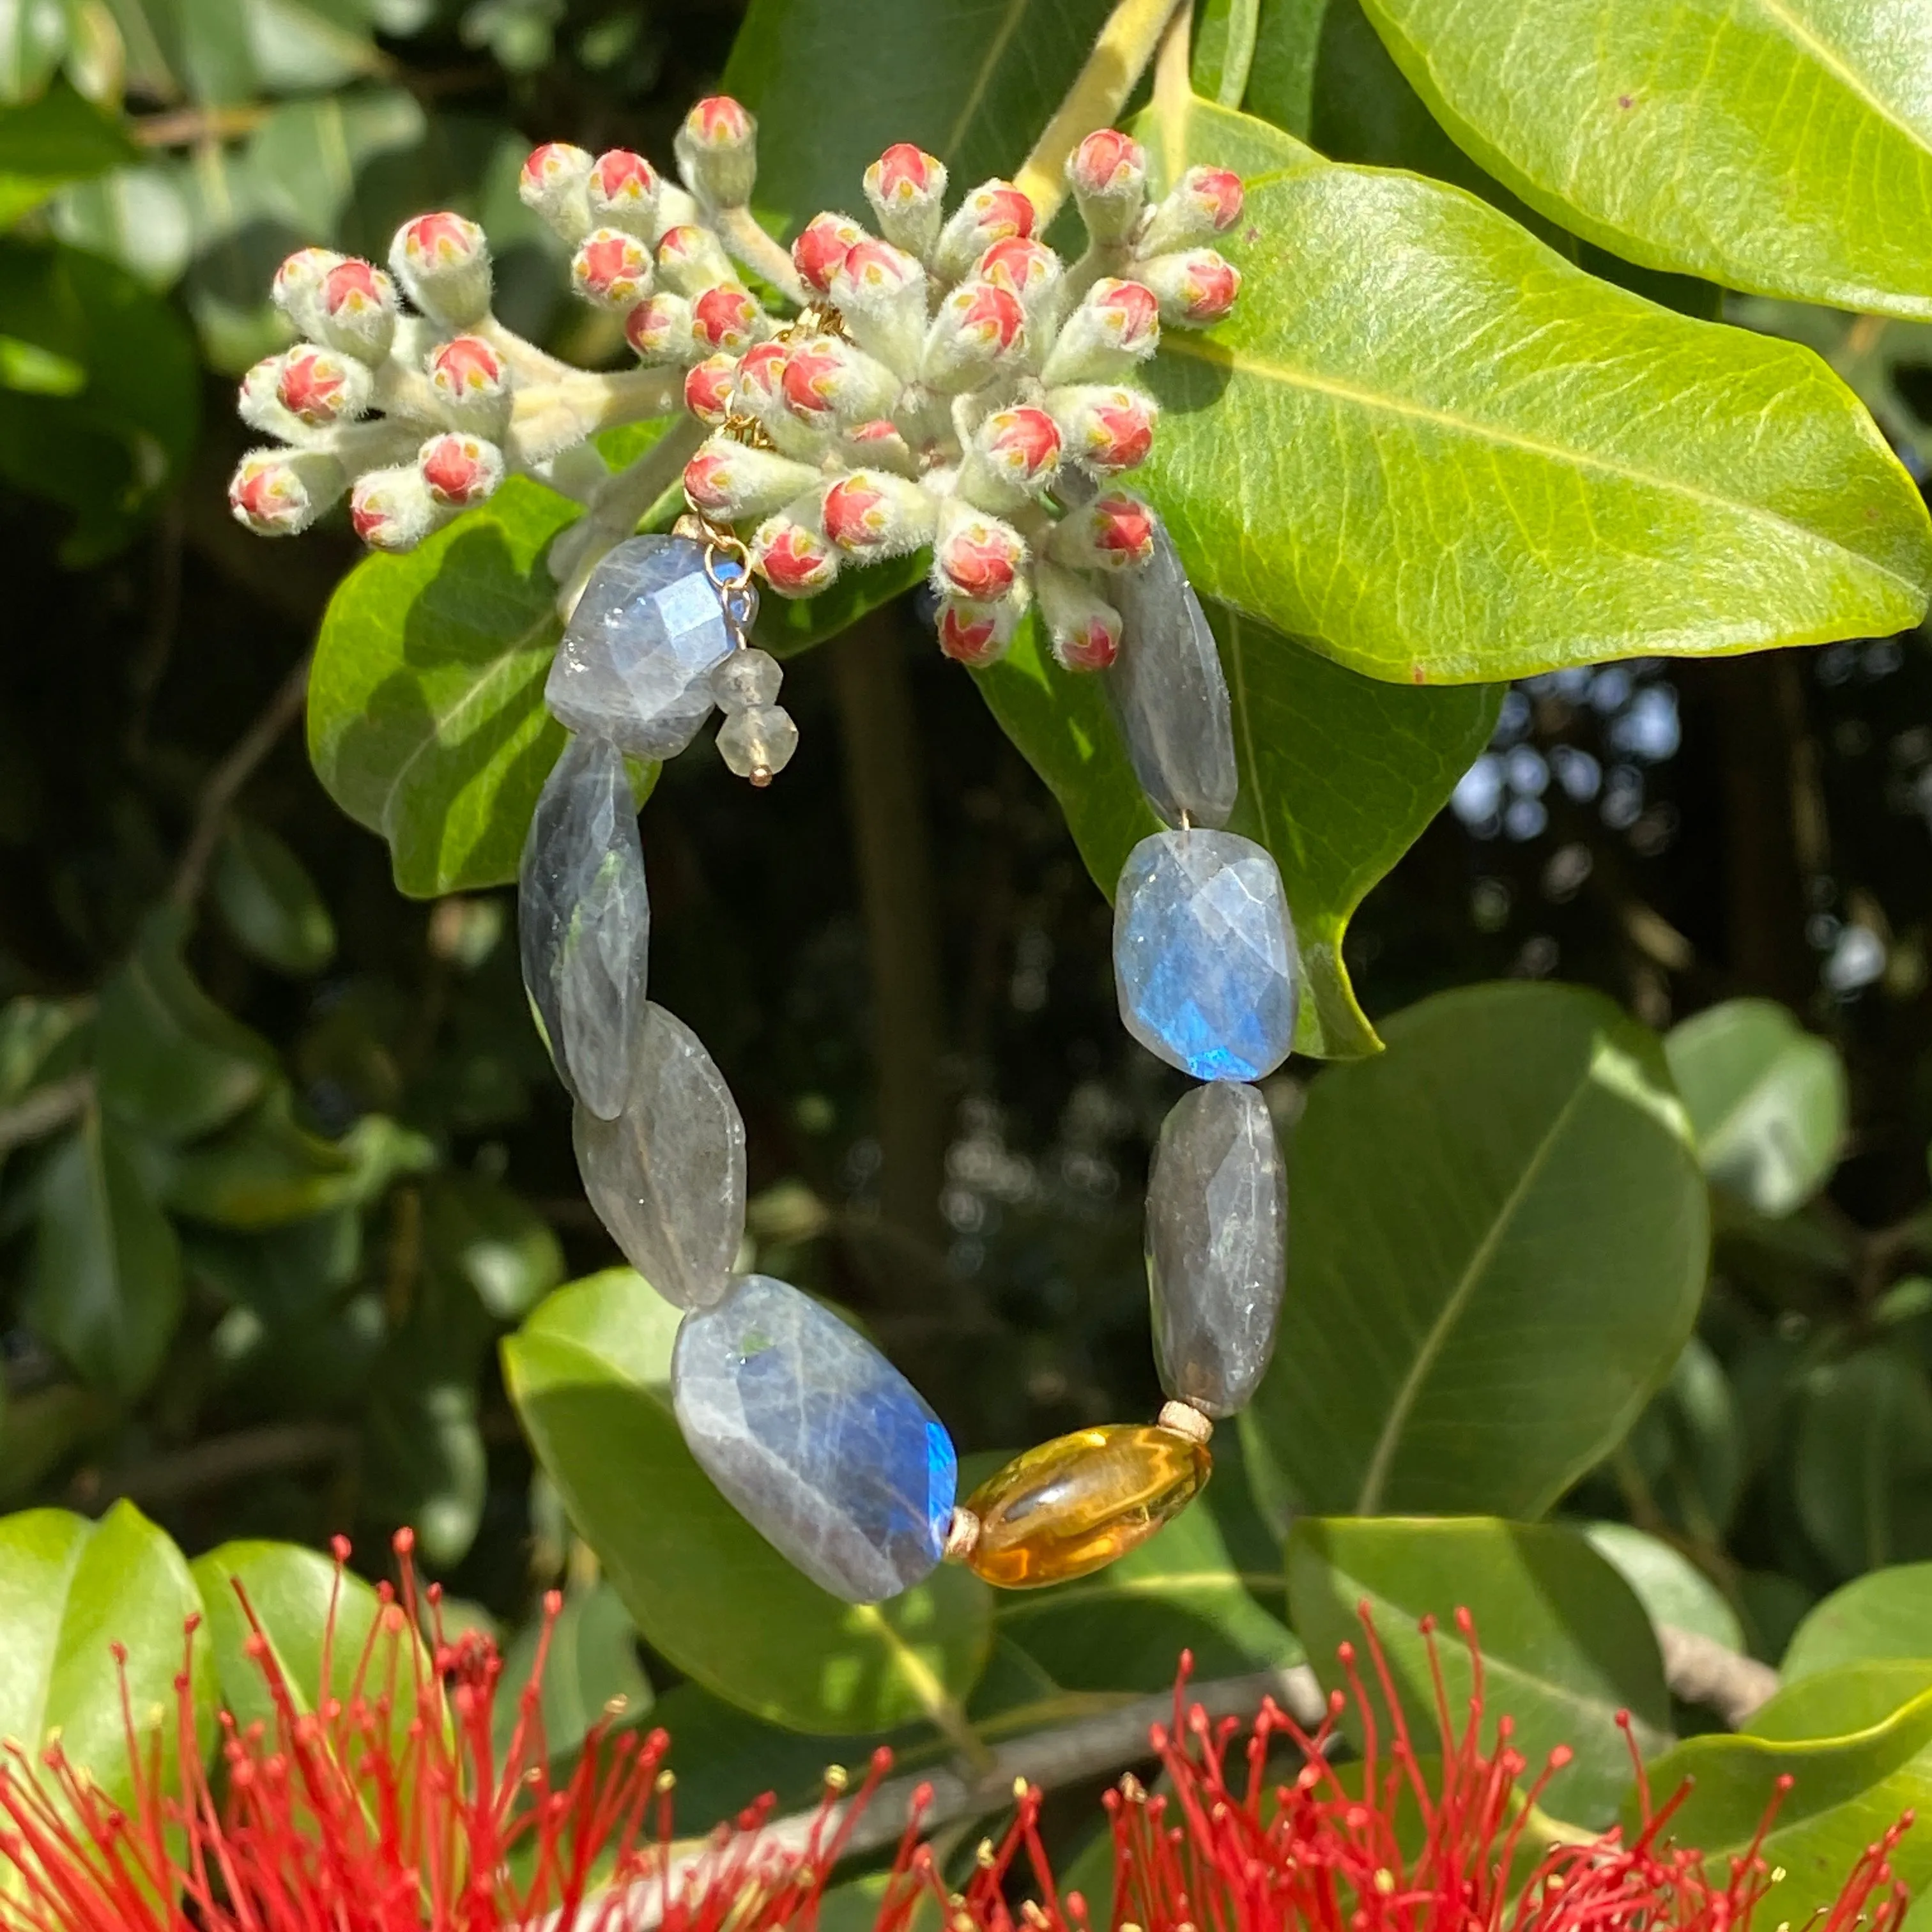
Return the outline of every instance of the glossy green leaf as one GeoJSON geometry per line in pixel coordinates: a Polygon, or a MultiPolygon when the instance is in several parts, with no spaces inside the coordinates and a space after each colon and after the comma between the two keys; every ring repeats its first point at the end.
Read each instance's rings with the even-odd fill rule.
{"type": "Polygon", "coordinates": [[[210,1644],[205,1630],[188,1635],[188,1622],[201,1606],[187,1562],[168,1537],[124,1501],[96,1522],[58,1510],[36,1510],[0,1519],[0,1737],[19,1740],[34,1754],[57,1732],[69,1762],[88,1773],[108,1797],[126,1805],[133,1795],[119,1678],[110,1645],[125,1646],[128,1696],[141,1749],[159,1747],[166,1780],[177,1736],[176,1676],[188,1665],[198,1741],[204,1749],[212,1740],[210,1644]]]}
{"type": "MultiPolygon", "coordinates": [[[[1722,1870],[1726,1858],[1744,1855],[1784,1778],[1792,1780],[1760,1850],[1766,1865],[1784,1873],[1769,1903],[1780,1922],[1798,1927],[1835,1903],[1846,1876],[1866,1849],[1912,1808],[1922,1816],[1932,1799],[1932,1693],[1928,1691],[1874,1726],[1838,1736],[1792,1742],[1718,1734],[1691,1738],[1646,1768],[1652,1792],[1673,1791],[1688,1778],[1694,1784],[1672,1826],[1678,1842],[1698,1846],[1711,1868],[1722,1870]]],[[[1892,1852],[1893,1876],[1916,1892],[1932,1876],[1932,1835],[1911,1831],[1892,1852]]],[[[1626,1801],[1625,1822],[1635,1822],[1637,1807],[1626,1801]]]]}
{"type": "Polygon", "coordinates": [[[944,1565],[926,1583],[884,1605],[854,1607],[830,1596],[799,1574],[728,1505],[690,1456],[673,1416],[667,1379],[676,1314],[631,1271],[616,1269],[557,1291],[502,1347],[505,1378],[535,1454],[652,1647],[716,1694],[772,1723],[808,1732],[862,1733],[884,1730],[964,1698],[985,1666],[991,1638],[990,1592],[963,1568],[944,1565]]]}
{"type": "Polygon", "coordinates": [[[112,1120],[91,1108],[40,1174],[36,1231],[22,1312],[33,1330],[59,1352],[88,1386],[128,1400],[145,1390],[159,1371],[180,1318],[183,1302],[180,1248],[174,1229],[158,1204],[130,1139],[112,1120]]]}
{"type": "Polygon", "coordinates": [[[0,0],[0,101],[12,103],[30,100],[40,94],[55,72],[66,49],[68,36],[61,0],[0,0]]]}
{"type": "Polygon", "coordinates": [[[1798,1207],[1822,1185],[1836,1165],[1847,1129],[1848,1101],[1844,1067],[1832,1044],[1804,1030],[1788,1010],[1768,1000],[1738,999],[1708,1009],[1673,1028],[1664,1042],[1671,1070],[1695,1130],[1701,1161],[1712,1180],[1762,1215],[1780,1216],[1798,1207]]]}
{"type": "Polygon", "coordinates": [[[1891,1658],[1858,1661],[1832,1666],[1786,1684],[1752,1714],[1745,1728],[1752,1736],[1784,1742],[1844,1736],[1883,1724],[1896,1712],[1932,1688],[1932,1658],[1891,1658]]]}
{"type": "Polygon", "coordinates": [[[1437,1748],[1435,1690],[1418,1620],[1432,1616],[1451,1713],[1466,1711],[1472,1679],[1468,1653],[1456,1632],[1458,1609],[1470,1612],[1484,1665],[1485,1731],[1505,1714],[1514,1720],[1514,1741],[1535,1770],[1557,1745],[1568,1745],[1576,1757],[1550,1784],[1544,1808],[1564,1820],[1592,1826],[1608,1822],[1630,1780],[1629,1745],[1616,1719],[1628,1709],[1638,1744],[1648,1756],[1668,1737],[1669,1702],[1656,1642],[1642,1604],[1616,1570],[1573,1530],[1476,1518],[1376,1520],[1304,1518],[1288,1538],[1287,1558],[1290,1616],[1325,1688],[1348,1688],[1334,1654],[1340,1642],[1363,1643],[1358,1606],[1366,1604],[1420,1752],[1437,1748]]]}
{"type": "Polygon", "coordinates": [[[1891,632],[1917,622],[1932,582],[1932,525],[1911,482],[1853,395],[1814,358],[1791,345],[1674,315],[1580,272],[1491,208],[1442,186],[1409,176],[1333,165],[1265,124],[1197,102],[1184,116],[1146,128],[1170,173],[1186,160],[1220,161],[1248,177],[1246,214],[1223,244],[1246,278],[1234,314],[1210,332],[1169,331],[1148,378],[1166,410],[1142,480],[1169,521],[1198,587],[1372,676],[1404,683],[1486,680],[1646,652],[1700,656],[1891,632]]]}
{"type": "Polygon", "coordinates": [[[0,227],[8,226],[64,182],[93,177],[131,162],[138,153],[116,119],[88,101],[64,82],[58,82],[37,99],[22,105],[0,107],[0,227]]]}
{"type": "MultiPolygon", "coordinates": [[[[1501,692],[1478,688],[1408,691],[1358,676],[1261,624],[1221,607],[1210,607],[1232,697],[1241,792],[1230,828],[1264,843],[1280,864],[1290,902],[1306,991],[1297,1043],[1302,1052],[1342,1058],[1374,1052],[1378,1042],[1357,1000],[1342,957],[1342,942],[1353,911],[1434,816],[1492,730],[1501,692]]],[[[1042,646],[1036,624],[1028,622],[1004,661],[975,676],[991,710],[1059,800],[1091,873],[1110,896],[1132,844],[1160,827],[1135,779],[1100,678],[1062,672],[1042,646]]]]}
{"type": "Polygon", "coordinates": [[[1748,1471],[1744,1418],[1725,1369],[1708,1346],[1695,1334],[1687,1342],[1666,1383],[1631,1429],[1625,1448],[1628,1456],[1659,1508],[1684,1532],[1708,1546],[1720,1542],[1732,1522],[1748,1471]]]}
{"type": "Polygon", "coordinates": [[[1526,200],[1588,239],[1642,263],[1694,274],[1742,290],[1913,316],[1932,316],[1932,241],[1918,213],[1932,202],[1932,19],[1917,8],[1874,8],[1859,0],[1504,0],[1474,10],[1452,0],[1364,0],[1367,10],[1409,80],[1463,148],[1526,200]]]}
{"type": "Polygon", "coordinates": [[[566,500],[526,479],[512,478],[482,508],[459,519],[409,554],[368,556],[342,581],[323,618],[310,683],[308,720],[310,757],[326,788],[349,815],[388,840],[396,884],[404,892],[425,898],[513,879],[531,812],[565,736],[542,705],[542,687],[562,629],[544,557],[550,540],[578,513],[566,500]]]}
{"type": "Polygon", "coordinates": [[[1796,1449],[1795,1492],[1798,1516],[1814,1544],[1841,1576],[1932,1556],[1932,1390],[1921,1361],[1903,1347],[1874,1347],[1814,1371],[1806,1382],[1799,1410],[1796,1449]]]}
{"type": "Polygon", "coordinates": [[[464,1282],[490,1317],[503,1323],[518,1320],[564,1277],[562,1250],[548,1222],[501,1184],[452,1168],[434,1175],[424,1190],[424,1240],[432,1264],[451,1270],[464,1282]]]}
{"type": "Polygon", "coordinates": [[[364,1506],[388,1526],[413,1526],[422,1556],[433,1568],[448,1569],[462,1560],[477,1538],[488,1491],[488,1470],[477,1388],[451,1364],[424,1361],[413,1347],[379,1361],[364,1423],[364,1506]]]}
{"type": "Polygon", "coordinates": [[[334,956],[335,936],[333,921],[305,867],[284,842],[266,828],[248,820],[232,824],[216,857],[211,880],[213,898],[224,922],[240,944],[254,957],[285,972],[304,976],[322,970],[334,956]]]}
{"type": "Polygon", "coordinates": [[[1742,1652],[1747,1646],[1739,1619],[1714,1583],[1676,1547],[1628,1523],[1601,1520],[1584,1526],[1582,1532],[1593,1548],[1616,1568],[1636,1596],[1654,1625],[1667,1624],[1707,1637],[1730,1649],[1742,1652]]]}
{"type": "Polygon", "coordinates": [[[992,9],[977,0],[752,0],[735,41],[722,86],[759,115],[759,172],[754,206],[781,232],[794,229],[823,208],[839,208],[870,223],[860,180],[865,167],[892,142],[913,141],[947,164],[956,192],[1017,169],[1037,132],[1053,114],[1111,10],[1110,0],[1010,0],[992,9]]]}
{"type": "Polygon", "coordinates": [[[1428,1000],[1387,1022],[1388,1052],[1374,1060],[1327,1070],[1314,1082],[1288,1151],[1295,1230],[1276,1352],[1252,1412],[1271,1460],[1302,1509],[1366,1515],[1402,1510],[1538,1515],[1616,1444],[1675,1360],[1688,1333],[1704,1280],[1707,1200],[1658,1041],[1598,994],[1560,986],[1507,982],[1461,989],[1428,1000]]]}
{"type": "MultiPolygon", "coordinates": [[[[540,1714],[547,1755],[553,1759],[579,1750],[593,1724],[619,1730],[640,1723],[651,1711],[654,1694],[638,1655],[636,1628],[620,1595],[606,1582],[569,1593],[550,1629],[541,1687],[540,1714]]],[[[520,1694],[530,1680],[545,1624],[541,1614],[507,1646],[495,1709],[495,1746],[506,1754],[519,1718],[520,1694]]]]}
{"type": "Polygon", "coordinates": [[[1780,1675],[1787,1683],[1838,1665],[1867,1660],[1932,1658],[1932,1562],[1880,1568],[1843,1586],[1810,1611],[1798,1627],[1780,1664],[1780,1675]]]}

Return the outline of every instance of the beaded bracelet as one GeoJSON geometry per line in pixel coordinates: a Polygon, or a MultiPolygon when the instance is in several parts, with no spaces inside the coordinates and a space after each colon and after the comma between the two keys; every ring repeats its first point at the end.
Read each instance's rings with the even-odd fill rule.
{"type": "MultiPolygon", "coordinates": [[[[790,759],[798,732],[778,700],[782,667],[748,638],[758,606],[752,565],[784,588],[767,530],[752,552],[706,507],[703,452],[686,479],[694,509],[669,535],[632,537],[603,559],[572,614],[546,684],[547,704],[573,736],[543,789],[524,847],[518,898],[521,967],[535,1015],[574,1108],[573,1142],[587,1196],[622,1252],[652,1286],[684,1311],[671,1359],[674,1413],[692,1454],[728,1500],[788,1558],[828,1592],[857,1604],[896,1596],[951,1558],[997,1586],[1029,1588],[1088,1574],[1142,1543],[1198,1494],[1210,1476],[1211,1426],[1246,1404],[1269,1361],[1283,1287],[1286,1176],[1258,1082],[1288,1054],[1298,996],[1293,935],[1280,872],[1264,848],[1225,830],[1238,788],[1228,694],[1211,632],[1166,530],[1138,499],[1112,500],[1108,514],[1143,520],[1110,574],[1106,649],[1096,656],[1138,778],[1166,830],[1141,840],[1126,859],[1117,890],[1113,958],[1123,1023],[1149,1051],[1202,1082],[1171,1111],[1160,1133],[1148,1185],[1145,1244],[1156,1363],[1166,1400],[1155,1423],[1085,1428],[1027,1450],[957,1503],[957,1456],[945,1426],[908,1381],[848,1323],[789,1283],[731,1271],[743,1237],[746,1186],[744,1126],[722,1077],[691,1030],[646,996],[650,909],[627,758],[675,756],[719,708],[718,750],[733,771],[764,787],[790,759]]],[[[843,338],[836,308],[808,308],[770,344],[764,377],[843,338]]],[[[1094,506],[1096,464],[1060,464],[1057,446],[1027,486],[1062,514],[1094,506]]],[[[724,410],[714,445],[768,450],[755,410],[724,410]]]]}

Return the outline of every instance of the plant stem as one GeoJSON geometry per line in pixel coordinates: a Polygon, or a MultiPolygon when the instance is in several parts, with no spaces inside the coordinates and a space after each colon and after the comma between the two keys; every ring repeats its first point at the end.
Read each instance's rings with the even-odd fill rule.
{"type": "Polygon", "coordinates": [[[740,206],[710,210],[712,222],[729,254],[801,308],[808,304],[811,293],[798,274],[788,250],[760,226],[748,207],[740,206]]]}
{"type": "Polygon", "coordinates": [[[337,1424],[298,1423],[275,1425],[210,1438],[173,1454],[160,1456],[141,1466],[109,1474],[86,1472],[76,1478],[69,1493],[79,1508],[97,1511],[122,1497],[148,1504],[168,1504],[202,1491],[253,1477],[338,1460],[353,1452],[356,1440],[354,1430],[337,1424]]]}
{"type": "Polygon", "coordinates": [[[559,587],[556,602],[560,614],[567,621],[596,566],[614,546],[634,532],[639,524],[680,477],[688,459],[705,435],[704,426],[694,418],[682,417],[673,422],[656,443],[627,466],[613,473],[597,488],[584,516],[560,532],[551,544],[548,564],[559,587]]]}
{"type": "Polygon", "coordinates": [[[1058,209],[1066,193],[1064,170],[1069,158],[1086,136],[1114,121],[1152,58],[1170,16],[1176,12],[1177,0],[1118,0],[1082,68],[1016,177],[1016,184],[1034,202],[1043,230],[1058,209]]]}

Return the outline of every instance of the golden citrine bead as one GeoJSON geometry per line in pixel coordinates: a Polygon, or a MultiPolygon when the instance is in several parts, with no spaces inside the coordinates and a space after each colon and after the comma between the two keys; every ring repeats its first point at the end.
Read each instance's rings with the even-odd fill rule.
{"type": "Polygon", "coordinates": [[[1083,1430],[1036,1446],[1009,1463],[976,1490],[964,1506],[979,1520],[978,1537],[965,1561],[986,1581],[1008,1588],[1041,1586],[1088,1574],[1138,1546],[1186,1505],[1205,1484],[1212,1467],[1206,1444],[1157,1425],[1114,1424],[1083,1430]]]}

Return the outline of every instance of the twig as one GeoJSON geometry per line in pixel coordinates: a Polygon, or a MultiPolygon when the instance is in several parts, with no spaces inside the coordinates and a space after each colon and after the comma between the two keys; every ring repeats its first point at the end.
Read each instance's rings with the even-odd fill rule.
{"type": "Polygon", "coordinates": [[[313,655],[306,652],[292,668],[268,704],[205,782],[197,805],[195,824],[170,892],[173,904],[190,908],[200,896],[208,868],[236,797],[303,707],[313,655]]]}
{"type": "Polygon", "coordinates": [[[1708,1636],[1668,1624],[1659,1624],[1656,1631],[1668,1688],[1678,1700],[1701,1706],[1714,1712],[1730,1730],[1741,1730],[1759,1708],[1778,1690],[1779,1676],[1768,1664],[1731,1651],[1708,1636]]]}
{"type": "Polygon", "coordinates": [[[1065,164],[1087,135],[1114,121],[1154,56],[1178,0],[1119,0],[1082,68],[1016,177],[1016,184],[1035,203],[1042,230],[1056,214],[1066,193],[1065,164]]]}
{"type": "Polygon", "coordinates": [[[0,1154],[52,1132],[83,1112],[94,1094],[94,1081],[92,1072],[82,1072],[38,1090],[12,1106],[0,1111],[0,1154]]]}
{"type": "Polygon", "coordinates": [[[811,295],[796,270],[788,251],[760,226],[748,207],[713,208],[710,214],[729,254],[800,308],[807,305],[811,295]]]}
{"type": "Polygon", "coordinates": [[[641,520],[681,475],[688,459],[706,434],[704,425],[688,416],[675,419],[653,445],[626,467],[613,473],[596,491],[584,516],[560,532],[552,544],[547,562],[558,587],[558,612],[567,621],[597,566],[614,547],[633,533],[641,520]]]}
{"type": "Polygon", "coordinates": [[[338,1460],[353,1451],[356,1439],[354,1430],[339,1425],[303,1423],[272,1426],[212,1438],[139,1466],[112,1473],[85,1472],[70,1486],[70,1497],[78,1507],[94,1510],[124,1498],[148,1505],[164,1503],[248,1478],[338,1460]]]}

